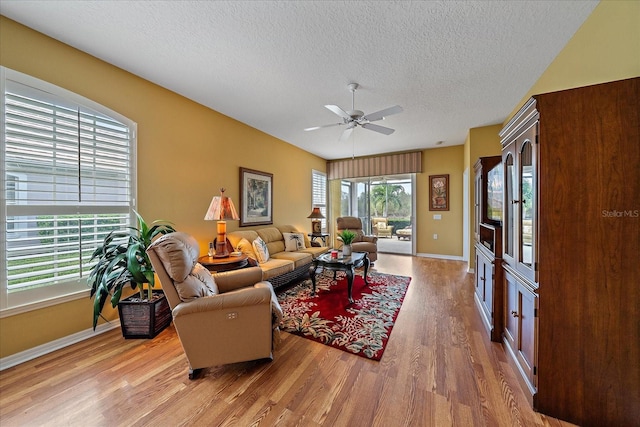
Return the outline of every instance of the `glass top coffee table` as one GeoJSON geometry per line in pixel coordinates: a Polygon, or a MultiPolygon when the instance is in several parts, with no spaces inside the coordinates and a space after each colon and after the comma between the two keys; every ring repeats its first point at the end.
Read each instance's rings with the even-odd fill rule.
{"type": "Polygon", "coordinates": [[[313,294],[315,294],[316,282],[316,275],[318,271],[327,270],[334,271],[334,280],[336,271],[341,271],[346,272],[348,288],[348,298],[350,303],[354,302],[352,295],[353,278],[355,269],[364,266],[364,277],[365,285],[368,285],[367,278],[368,270],[370,265],[370,261],[366,252],[354,252],[349,256],[343,257],[342,252],[338,252],[338,258],[331,258],[331,253],[326,253],[314,259],[310,271],[310,276],[313,286],[313,294]]]}

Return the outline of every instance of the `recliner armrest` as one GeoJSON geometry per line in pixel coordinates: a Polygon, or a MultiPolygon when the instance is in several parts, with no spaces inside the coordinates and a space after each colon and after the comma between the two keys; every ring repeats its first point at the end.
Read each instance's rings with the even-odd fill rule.
{"type": "Polygon", "coordinates": [[[271,292],[268,288],[262,287],[248,287],[225,293],[196,299],[192,301],[179,304],[172,312],[174,318],[191,314],[240,307],[259,305],[265,304],[271,306],[271,292]]]}
{"type": "Polygon", "coordinates": [[[250,267],[241,269],[217,273],[213,273],[213,277],[219,290],[222,294],[233,290],[249,286],[252,286],[258,282],[262,281],[262,277],[263,273],[261,267],[250,267]]]}
{"type": "Polygon", "coordinates": [[[273,326],[277,327],[281,321],[283,317],[283,312],[276,295],[270,282],[263,281],[263,282],[256,283],[255,288],[264,288],[269,290],[271,294],[271,306],[273,318],[273,326]]]}

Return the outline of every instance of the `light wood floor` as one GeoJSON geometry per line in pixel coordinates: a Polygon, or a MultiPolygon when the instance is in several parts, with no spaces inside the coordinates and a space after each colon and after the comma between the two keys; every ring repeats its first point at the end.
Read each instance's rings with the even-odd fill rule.
{"type": "Polygon", "coordinates": [[[261,361],[235,364],[207,369],[201,379],[188,380],[188,366],[172,325],[153,340],[124,340],[117,329],[0,373],[0,426],[172,426],[177,425],[217,426],[565,426],[570,425],[534,412],[527,403],[500,345],[489,341],[473,303],[472,275],[466,273],[466,264],[462,262],[383,254],[375,264],[376,271],[412,276],[412,281],[382,360],[376,363],[284,332],[272,363],[261,361]]]}

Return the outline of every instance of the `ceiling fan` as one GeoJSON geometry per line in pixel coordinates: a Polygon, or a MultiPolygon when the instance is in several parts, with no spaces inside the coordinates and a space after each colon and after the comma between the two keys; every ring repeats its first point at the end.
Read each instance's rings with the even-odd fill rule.
{"type": "Polygon", "coordinates": [[[322,128],[345,125],[346,127],[341,136],[339,141],[346,141],[350,136],[353,130],[357,126],[387,135],[392,134],[395,130],[390,128],[371,123],[375,121],[381,120],[390,115],[399,113],[403,111],[402,107],[397,105],[375,112],[365,115],[361,110],[356,110],[354,105],[355,93],[359,85],[356,83],[349,83],[348,88],[352,94],[352,110],[346,111],[335,105],[325,105],[326,108],[342,118],[342,122],[319,126],[312,127],[304,129],[306,131],[316,130],[322,128]]]}

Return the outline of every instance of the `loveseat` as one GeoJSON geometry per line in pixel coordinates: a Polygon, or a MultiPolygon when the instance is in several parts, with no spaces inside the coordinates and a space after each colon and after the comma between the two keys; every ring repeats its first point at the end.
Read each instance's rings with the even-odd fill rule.
{"type": "Polygon", "coordinates": [[[233,248],[248,256],[253,265],[260,267],[263,273],[262,280],[269,281],[275,288],[300,278],[309,272],[313,259],[329,250],[328,247],[312,245],[306,233],[301,232],[291,225],[283,225],[281,226],[272,226],[251,230],[239,230],[228,233],[227,237],[233,248]]]}

